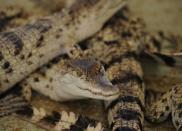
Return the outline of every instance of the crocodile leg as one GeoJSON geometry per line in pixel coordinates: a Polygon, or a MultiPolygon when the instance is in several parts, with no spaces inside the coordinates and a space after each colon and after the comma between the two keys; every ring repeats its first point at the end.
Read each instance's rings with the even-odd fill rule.
{"type": "Polygon", "coordinates": [[[86,117],[85,116],[76,114],[72,112],[60,111],[62,112],[54,111],[50,111],[52,112],[47,111],[43,108],[37,108],[34,106],[32,106],[26,102],[23,98],[16,95],[10,95],[11,94],[8,95],[0,101],[1,102],[0,107],[0,117],[1,117],[12,114],[12,115],[21,119],[23,119],[41,127],[48,130],[55,131],[59,131],[66,130],[73,131],[77,130],[84,131],[84,130],[89,131],[100,131],[107,130],[101,123],[96,120],[86,117]]]}
{"type": "Polygon", "coordinates": [[[4,97],[0,99],[0,118],[8,115],[12,115],[16,117],[32,123],[45,129],[53,131],[59,131],[66,130],[73,131],[77,130],[84,131],[107,131],[108,129],[103,126],[99,121],[92,119],[82,115],[76,114],[72,112],[62,111],[53,111],[55,110],[49,111],[40,107],[38,108],[32,105],[30,105],[28,101],[23,97],[21,97],[25,94],[29,96],[31,94],[23,92],[24,88],[18,86],[14,88],[9,93],[4,95],[4,97]]]}
{"type": "Polygon", "coordinates": [[[8,95],[4,98],[0,100],[0,117],[1,117],[12,114],[12,113],[22,109],[23,106],[27,105],[27,102],[21,97],[15,96],[17,95],[10,95],[12,94],[8,95]]]}
{"type": "Polygon", "coordinates": [[[28,121],[32,121],[32,122],[45,128],[49,130],[56,131],[60,131],[64,130],[73,131],[77,130],[84,131],[84,130],[89,131],[101,131],[106,130],[101,123],[93,119],[80,115],[76,114],[72,112],[60,111],[62,112],[54,111],[49,112],[42,108],[38,108],[31,106],[25,106],[24,109],[17,111],[15,115],[22,117],[20,118],[28,119],[28,121]]]}

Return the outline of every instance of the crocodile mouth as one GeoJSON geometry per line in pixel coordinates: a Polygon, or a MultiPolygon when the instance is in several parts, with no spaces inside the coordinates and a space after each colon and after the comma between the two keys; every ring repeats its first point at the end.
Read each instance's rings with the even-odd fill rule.
{"type": "Polygon", "coordinates": [[[97,99],[102,100],[111,100],[116,99],[119,95],[119,88],[116,88],[118,87],[110,84],[111,83],[107,84],[99,83],[95,83],[88,81],[86,81],[80,78],[74,76],[70,74],[66,74],[65,76],[60,79],[60,83],[62,91],[68,94],[74,98],[74,95],[77,99],[79,97],[80,99],[89,98],[97,99]]]}
{"type": "Polygon", "coordinates": [[[87,92],[91,93],[90,94],[90,96],[84,96],[87,97],[96,99],[107,100],[112,100],[116,99],[119,95],[119,89],[117,88],[114,87],[116,86],[107,86],[107,87],[105,86],[99,90],[100,86],[101,87],[100,85],[99,88],[97,86],[94,90],[92,85],[92,89],[87,88],[83,88],[79,86],[77,86],[78,88],[82,90],[82,91],[86,93],[87,92]],[[104,87],[104,91],[103,89],[104,87]]]}
{"type": "MultiPolygon", "coordinates": [[[[73,60],[68,64],[70,64],[73,71],[69,73],[64,76],[64,81],[62,77],[62,79],[65,83],[66,81],[68,82],[64,84],[74,92],[71,92],[72,95],[83,96],[81,97],[88,98],[98,99],[107,100],[112,100],[118,97],[119,95],[119,88],[115,87],[117,86],[112,85],[111,81],[108,78],[104,68],[101,63],[97,61],[92,59],[76,59],[78,60],[73,60]],[[77,73],[72,73],[75,71],[77,73]]],[[[68,90],[67,93],[69,93],[68,90]]]]}

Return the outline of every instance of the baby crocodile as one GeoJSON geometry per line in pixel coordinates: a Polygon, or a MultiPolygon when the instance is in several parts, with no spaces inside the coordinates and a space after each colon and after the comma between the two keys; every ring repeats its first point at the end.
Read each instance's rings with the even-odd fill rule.
{"type": "Polygon", "coordinates": [[[0,35],[0,94],[10,88],[17,83],[41,66],[60,54],[62,54],[69,51],[70,47],[73,45],[97,32],[108,19],[117,11],[123,6],[124,0],[112,0],[114,1],[106,0],[90,0],[86,1],[84,0],[80,0],[74,4],[71,8],[63,10],[59,13],[54,14],[54,15],[42,18],[24,26],[11,30],[7,32],[2,32],[0,35]]]}

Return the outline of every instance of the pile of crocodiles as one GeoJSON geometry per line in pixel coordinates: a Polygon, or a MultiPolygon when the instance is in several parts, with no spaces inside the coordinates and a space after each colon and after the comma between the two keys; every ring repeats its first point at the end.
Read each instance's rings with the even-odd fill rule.
{"type": "Polygon", "coordinates": [[[12,114],[12,113],[32,120],[33,122],[41,124],[49,130],[62,131],[102,131],[106,130],[121,131],[143,131],[144,116],[149,121],[158,123],[164,121],[171,114],[173,124],[178,131],[182,130],[182,84],[180,83],[171,88],[171,90],[162,95],[156,102],[146,107],[145,104],[145,85],[143,79],[143,73],[142,68],[138,59],[138,54],[143,51],[147,53],[153,58],[159,58],[165,63],[171,66],[178,66],[176,57],[167,54],[160,54],[160,47],[155,40],[148,40],[148,34],[142,29],[143,23],[138,19],[132,19],[125,16],[121,9],[125,4],[125,0],[80,0],[82,2],[74,4],[68,9],[62,11],[51,16],[42,18],[20,27],[4,32],[0,33],[0,117],[12,114]],[[63,111],[59,112],[54,111],[48,112],[42,108],[37,108],[29,104],[31,93],[32,89],[56,101],[62,101],[91,98],[94,99],[104,100],[108,116],[109,127],[105,127],[99,122],[90,118],[70,112],[63,111]],[[15,85],[21,87],[19,92],[13,93],[6,93],[11,87],[15,87],[15,85]]]}

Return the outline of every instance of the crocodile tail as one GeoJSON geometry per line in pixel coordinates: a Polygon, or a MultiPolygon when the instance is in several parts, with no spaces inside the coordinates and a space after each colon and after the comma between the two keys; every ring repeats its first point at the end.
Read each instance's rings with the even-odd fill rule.
{"type": "Polygon", "coordinates": [[[107,104],[108,116],[110,127],[112,131],[126,131],[124,130],[131,131],[141,131],[143,130],[144,112],[144,92],[145,90],[142,75],[142,71],[139,62],[134,58],[131,56],[123,59],[120,63],[114,64],[110,67],[107,69],[108,74],[111,74],[113,79],[111,80],[112,84],[117,86],[119,88],[120,92],[120,96],[115,100],[108,103],[107,104]],[[126,68],[125,64],[132,65],[126,68]]]}
{"type": "Polygon", "coordinates": [[[126,131],[124,130],[131,131],[142,131],[143,129],[142,125],[143,127],[144,114],[143,116],[144,109],[140,99],[138,97],[134,96],[127,94],[129,95],[124,95],[119,97],[119,98],[114,101],[110,102],[110,103],[107,109],[108,109],[108,118],[110,122],[110,128],[114,131],[126,131]]]}

